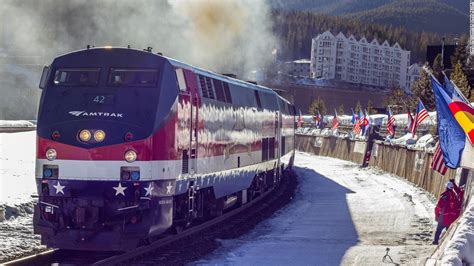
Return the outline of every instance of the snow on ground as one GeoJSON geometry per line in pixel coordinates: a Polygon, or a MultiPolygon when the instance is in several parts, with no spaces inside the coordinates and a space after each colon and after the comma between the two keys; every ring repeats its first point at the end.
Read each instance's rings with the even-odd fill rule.
{"type": "Polygon", "coordinates": [[[459,227],[457,229],[452,239],[449,239],[444,252],[442,260],[442,265],[463,265],[463,262],[470,265],[474,264],[474,200],[471,200],[464,213],[460,221],[459,227]]]}
{"type": "Polygon", "coordinates": [[[222,247],[207,257],[193,264],[231,265],[380,265],[386,252],[386,248],[390,248],[389,254],[395,263],[419,265],[430,255],[434,248],[431,244],[433,231],[435,227],[433,219],[434,200],[429,194],[399,178],[375,169],[361,169],[356,164],[332,158],[315,156],[305,153],[298,152],[295,161],[296,165],[295,169],[299,180],[299,187],[293,202],[270,219],[260,224],[250,233],[238,239],[228,240],[221,240],[222,247]]]}
{"type": "Polygon", "coordinates": [[[33,122],[24,120],[0,120],[0,127],[35,127],[35,125],[33,122]]]}
{"type": "Polygon", "coordinates": [[[39,236],[33,234],[32,218],[33,208],[33,200],[30,195],[36,194],[36,188],[34,176],[35,172],[35,141],[36,131],[31,132],[13,133],[0,133],[0,262],[25,253],[29,253],[45,248],[38,243],[40,243],[39,236]]]}
{"type": "Polygon", "coordinates": [[[35,150],[36,145],[35,141],[36,131],[29,131],[31,132],[11,133],[0,133],[0,204],[19,204],[32,201],[30,196],[34,193],[36,189],[34,177],[35,177],[35,150]]]}

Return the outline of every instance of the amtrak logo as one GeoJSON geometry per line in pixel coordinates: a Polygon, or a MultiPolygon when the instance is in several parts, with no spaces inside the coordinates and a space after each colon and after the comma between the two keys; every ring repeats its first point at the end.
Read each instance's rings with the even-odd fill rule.
{"type": "Polygon", "coordinates": [[[78,111],[70,111],[69,114],[78,117],[110,117],[123,118],[123,113],[118,113],[100,112],[96,112],[78,111]]]}

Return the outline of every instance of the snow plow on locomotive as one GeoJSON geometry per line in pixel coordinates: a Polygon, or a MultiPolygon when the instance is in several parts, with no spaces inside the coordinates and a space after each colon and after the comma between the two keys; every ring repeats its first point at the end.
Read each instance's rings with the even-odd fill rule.
{"type": "Polygon", "coordinates": [[[39,196],[34,215],[34,231],[41,235],[43,244],[56,248],[90,250],[128,250],[152,238],[190,226],[194,221],[210,219],[228,209],[244,204],[268,189],[278,184],[283,169],[292,165],[294,154],[294,107],[270,89],[196,68],[147,50],[103,47],[86,49],[57,57],[49,67],[45,67],[40,84],[42,92],[38,117],[36,178],[39,196]]]}

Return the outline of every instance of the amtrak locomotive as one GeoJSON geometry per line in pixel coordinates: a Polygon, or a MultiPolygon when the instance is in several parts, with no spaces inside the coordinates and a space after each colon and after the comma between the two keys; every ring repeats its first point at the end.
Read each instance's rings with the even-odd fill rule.
{"type": "Polygon", "coordinates": [[[40,84],[42,90],[37,127],[37,153],[36,176],[39,198],[34,214],[34,232],[41,235],[42,243],[50,247],[87,250],[128,250],[166,233],[176,232],[193,224],[220,215],[226,210],[245,204],[277,184],[282,177],[282,171],[293,164],[294,152],[294,134],[295,114],[293,106],[270,89],[200,69],[146,50],[104,47],[87,49],[56,57],[49,67],[45,67],[40,84]]]}

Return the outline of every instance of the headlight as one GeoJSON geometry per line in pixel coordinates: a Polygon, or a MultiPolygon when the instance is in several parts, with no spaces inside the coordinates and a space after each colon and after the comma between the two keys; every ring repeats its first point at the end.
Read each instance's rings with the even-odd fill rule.
{"type": "Polygon", "coordinates": [[[124,156],[125,160],[130,163],[135,161],[137,157],[137,155],[135,151],[131,150],[130,150],[126,152],[124,156]]]}
{"type": "Polygon", "coordinates": [[[57,155],[57,153],[55,149],[48,149],[46,152],[46,158],[50,161],[52,161],[56,159],[57,155]]]}
{"type": "Polygon", "coordinates": [[[97,130],[96,132],[95,130],[94,137],[95,141],[100,142],[102,142],[105,138],[105,132],[101,130],[97,130]]]}
{"type": "Polygon", "coordinates": [[[81,141],[86,142],[90,140],[91,138],[91,132],[88,130],[82,130],[81,132],[80,130],[79,137],[81,141]]]}

